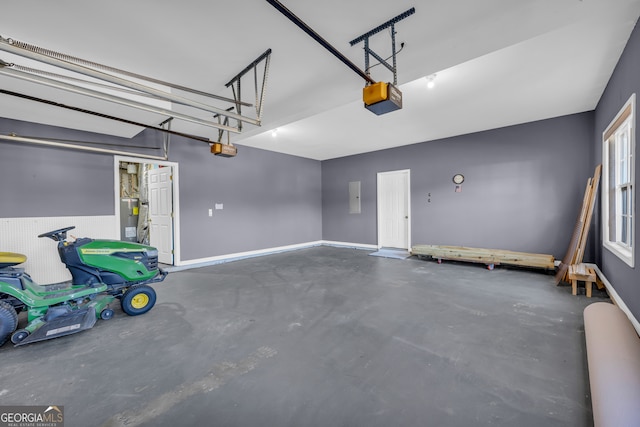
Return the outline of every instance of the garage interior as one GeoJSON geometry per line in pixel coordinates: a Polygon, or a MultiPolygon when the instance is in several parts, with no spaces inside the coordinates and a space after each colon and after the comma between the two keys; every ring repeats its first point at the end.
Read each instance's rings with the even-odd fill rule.
{"type": "MultiPolygon", "coordinates": [[[[635,97],[640,88],[640,0],[405,2],[282,2],[322,40],[310,36],[267,0],[236,2],[112,2],[99,5],[35,0],[26,14],[23,4],[6,4],[0,19],[0,179],[0,250],[26,254],[24,268],[38,284],[56,283],[71,279],[51,242],[37,235],[74,224],[74,236],[145,243],[157,247],[167,279],[152,286],[158,294],[154,309],[141,316],[128,316],[115,304],[113,318],[80,333],[17,347],[8,342],[1,349],[0,405],[57,405],[64,408],[66,426],[272,425],[295,426],[616,425],[608,402],[595,398],[593,363],[588,363],[583,310],[593,304],[615,305],[637,338],[640,296],[635,239],[635,97]],[[555,270],[415,256],[416,245],[437,245],[549,255],[562,267],[579,219],[589,230],[579,262],[598,273],[591,298],[581,283],[575,296],[566,278],[556,284],[555,270]],[[364,106],[363,93],[371,84],[346,63],[354,64],[375,82],[390,82],[402,92],[402,108],[379,114],[364,106]],[[620,191],[608,142],[620,126],[628,126],[627,162],[630,179],[620,191]],[[604,169],[587,222],[580,207],[600,165],[604,169]],[[375,54],[366,67],[363,42],[348,43],[378,27],[368,46],[375,54]],[[80,70],[70,56],[106,66],[97,71],[80,70]],[[629,193],[630,210],[611,201],[621,191],[629,193]],[[626,235],[615,230],[613,215],[623,217],[626,235]],[[101,75],[127,69],[126,81],[101,75]],[[369,256],[391,248],[404,256],[369,256]],[[20,51],[20,42],[37,47],[28,53],[20,51]],[[141,76],[154,79],[140,88],[141,76]]],[[[618,402],[640,396],[640,382],[624,388],[610,379],[618,402]]],[[[617,407],[612,412],[640,424],[639,412],[617,407]]]]}

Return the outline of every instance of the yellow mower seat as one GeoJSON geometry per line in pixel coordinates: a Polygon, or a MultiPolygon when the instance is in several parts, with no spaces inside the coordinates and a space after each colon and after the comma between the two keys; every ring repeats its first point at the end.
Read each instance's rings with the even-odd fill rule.
{"type": "Polygon", "coordinates": [[[0,252],[0,268],[4,268],[14,266],[23,263],[27,260],[27,256],[22,254],[9,252],[0,252]]]}

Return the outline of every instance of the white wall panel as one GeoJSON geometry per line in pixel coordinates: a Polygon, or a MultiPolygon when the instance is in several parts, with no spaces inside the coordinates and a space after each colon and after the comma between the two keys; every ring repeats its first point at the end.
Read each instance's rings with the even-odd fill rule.
{"type": "Polygon", "coordinates": [[[27,256],[27,261],[19,266],[24,268],[38,284],[47,284],[70,280],[71,276],[60,260],[57,249],[57,243],[48,238],[38,238],[38,234],[69,226],[77,227],[68,233],[68,236],[98,238],[120,240],[115,230],[118,230],[115,216],[111,216],[50,217],[12,218],[0,218],[0,251],[21,253],[27,256]]]}

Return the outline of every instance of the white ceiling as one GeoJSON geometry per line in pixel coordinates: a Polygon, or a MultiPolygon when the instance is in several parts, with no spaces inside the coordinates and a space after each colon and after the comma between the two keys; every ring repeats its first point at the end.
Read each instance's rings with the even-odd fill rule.
{"type": "MultiPolygon", "coordinates": [[[[383,2],[368,0],[281,0],[283,4],[358,66],[364,68],[362,44],[352,47],[347,42],[414,6],[417,12],[396,24],[396,40],[406,45],[398,55],[398,82],[403,94],[403,109],[379,117],[364,108],[361,99],[364,80],[337,59],[264,0],[182,0],[114,0],[98,3],[81,0],[31,0],[6,2],[0,16],[0,35],[162,80],[230,97],[232,93],[223,85],[269,47],[273,50],[262,127],[246,125],[241,135],[233,135],[231,142],[314,159],[323,160],[570,114],[594,109],[640,14],[640,0],[400,0],[383,2]],[[427,90],[425,76],[436,74],[436,87],[427,90]],[[278,128],[277,138],[270,131],[278,128]]],[[[121,136],[134,136],[141,128],[0,94],[0,116],[121,136]]],[[[157,126],[164,117],[1,76],[0,88],[157,126]]],[[[171,129],[216,139],[216,130],[175,119],[171,129]]],[[[372,48],[385,57],[392,52],[388,30],[371,37],[372,48]]],[[[380,65],[371,70],[376,81],[391,81],[392,75],[380,65]]],[[[0,60],[28,65],[25,59],[0,51],[0,60]]],[[[252,103],[253,81],[242,87],[252,103]]],[[[219,102],[214,104],[223,109],[231,105],[219,102]]]]}

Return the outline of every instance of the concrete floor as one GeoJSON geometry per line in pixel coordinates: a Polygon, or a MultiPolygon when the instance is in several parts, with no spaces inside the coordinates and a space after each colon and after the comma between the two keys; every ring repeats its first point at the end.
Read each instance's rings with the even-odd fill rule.
{"type": "Polygon", "coordinates": [[[173,273],[162,283],[154,285],[159,297],[155,308],[141,317],[128,317],[117,307],[113,320],[99,321],[93,329],[73,335],[17,348],[8,343],[0,349],[0,405],[64,405],[66,426],[385,426],[592,426],[584,342],[582,311],[587,304],[605,299],[605,293],[594,290],[594,297],[572,296],[570,286],[555,286],[551,273],[497,267],[492,272],[476,264],[442,263],[413,258],[398,260],[369,256],[367,251],[329,247],[318,247],[173,273]]]}

